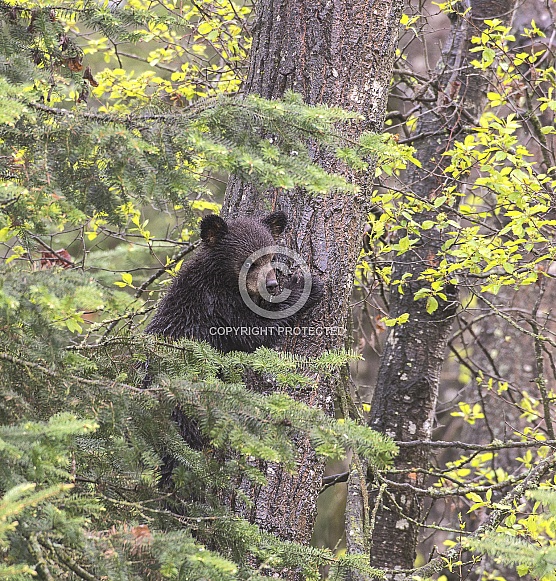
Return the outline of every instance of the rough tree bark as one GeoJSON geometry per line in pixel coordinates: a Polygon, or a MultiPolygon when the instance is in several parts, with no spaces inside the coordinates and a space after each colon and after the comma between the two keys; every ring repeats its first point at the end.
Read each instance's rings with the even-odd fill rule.
{"type": "MultiPolygon", "coordinates": [[[[402,294],[392,289],[390,301],[390,317],[397,317],[403,313],[410,313],[410,319],[406,324],[393,328],[387,340],[382,357],[372,407],[370,426],[400,441],[431,439],[440,375],[453,318],[457,307],[457,289],[449,287],[447,300],[432,314],[427,314],[424,300],[414,301],[415,293],[426,284],[416,280],[424,269],[434,265],[438,251],[443,242],[441,233],[432,229],[414,250],[396,258],[392,280],[400,279],[407,273],[411,274],[411,281],[402,294]]],[[[466,125],[475,124],[485,105],[489,79],[477,73],[468,63],[474,56],[469,53],[471,37],[484,27],[485,18],[499,18],[505,23],[510,22],[515,0],[468,0],[457,4],[460,14],[471,8],[464,16],[453,15],[448,39],[437,67],[437,94],[430,89],[426,97],[437,97],[434,103],[427,99],[422,102],[414,145],[423,168],[411,167],[406,174],[406,183],[414,195],[425,200],[432,200],[441,193],[447,182],[442,170],[444,162],[442,154],[452,148],[455,140],[463,138],[466,125]]],[[[402,448],[394,466],[407,472],[393,477],[402,486],[386,490],[372,530],[371,564],[379,567],[408,569],[413,567],[419,522],[422,511],[422,499],[413,495],[407,485],[422,486],[424,475],[414,469],[428,466],[428,449],[422,448],[402,448]]],[[[435,218],[424,213],[415,217],[417,222],[435,218]]],[[[370,473],[370,479],[376,489],[378,484],[370,473]]],[[[375,509],[371,498],[370,510],[375,509]]]]}
{"type": "MultiPolygon", "coordinates": [[[[261,0],[257,5],[257,17],[249,73],[243,91],[269,98],[280,98],[288,88],[300,92],[308,104],[324,103],[357,111],[365,115],[365,122],[352,124],[343,129],[354,137],[364,130],[379,131],[382,127],[402,5],[400,0],[261,0]]],[[[224,214],[234,216],[256,213],[264,209],[283,209],[291,221],[287,234],[287,244],[302,255],[313,270],[325,280],[325,295],[320,308],[312,314],[311,326],[344,328],[348,314],[355,265],[360,249],[362,228],[368,212],[368,196],[364,189],[356,196],[337,193],[314,198],[299,190],[285,192],[271,191],[262,196],[247,184],[231,179],[225,199],[224,214]]],[[[239,507],[238,511],[253,522],[283,538],[305,543],[310,541],[315,514],[316,501],[321,484],[323,465],[312,452],[308,442],[299,441],[299,471],[292,476],[276,466],[265,466],[268,485],[260,489],[247,489],[254,506],[248,511],[239,507]]],[[[311,356],[344,346],[344,337],[324,335],[297,339],[288,345],[288,350],[311,356]]],[[[335,394],[341,381],[339,374],[336,380],[320,381],[315,389],[307,393],[292,390],[293,397],[332,412],[335,394]]],[[[357,178],[330,157],[316,150],[313,155],[327,170],[342,173],[351,181],[357,178]]]]}

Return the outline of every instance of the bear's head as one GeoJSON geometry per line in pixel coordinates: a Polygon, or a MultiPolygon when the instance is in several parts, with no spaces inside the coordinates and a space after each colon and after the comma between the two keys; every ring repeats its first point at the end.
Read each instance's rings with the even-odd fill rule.
{"type": "Polygon", "coordinates": [[[210,215],[203,218],[200,227],[201,238],[206,251],[210,256],[210,262],[215,265],[222,278],[222,283],[238,289],[240,273],[246,271],[245,286],[250,296],[258,302],[264,290],[271,295],[278,290],[278,284],[273,263],[275,257],[272,249],[287,225],[287,217],[282,211],[276,211],[261,219],[243,218],[227,221],[216,215],[210,215]],[[262,252],[253,258],[253,254],[270,246],[269,251],[262,252]]]}

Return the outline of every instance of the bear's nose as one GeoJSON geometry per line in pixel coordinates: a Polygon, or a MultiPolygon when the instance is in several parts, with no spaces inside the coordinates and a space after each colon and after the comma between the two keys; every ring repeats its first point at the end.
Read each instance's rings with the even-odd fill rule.
{"type": "Polygon", "coordinates": [[[266,281],[266,288],[268,292],[273,293],[278,287],[278,283],[275,275],[272,271],[267,274],[266,281]]]}

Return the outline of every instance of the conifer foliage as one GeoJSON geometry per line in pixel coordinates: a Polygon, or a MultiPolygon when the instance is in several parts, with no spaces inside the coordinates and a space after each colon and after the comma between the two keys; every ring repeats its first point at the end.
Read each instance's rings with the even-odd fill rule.
{"type": "Polygon", "coordinates": [[[350,143],[333,126],[353,116],[341,110],[306,106],[292,93],[282,103],[230,95],[242,78],[241,62],[250,41],[244,25],[251,9],[225,1],[184,4],[165,1],[155,3],[47,2],[0,2],[0,378],[0,578],[54,580],[257,579],[285,569],[301,570],[307,579],[317,579],[319,566],[330,565],[339,577],[352,566],[373,573],[363,561],[286,543],[234,516],[230,502],[246,502],[238,485],[244,477],[264,485],[260,462],[276,462],[296,471],[295,438],[305,434],[323,458],[341,458],[352,448],[378,468],[387,465],[396,450],[394,443],[352,420],[337,421],[284,395],[281,385],[309,389],[315,373],[325,375],[355,356],[349,353],[326,353],[313,362],[263,349],[255,353],[222,355],[204,344],[184,340],[176,344],[141,335],[140,328],[159,292],[196,245],[195,226],[204,210],[217,210],[218,181],[232,171],[262,188],[302,186],[314,194],[336,189],[355,190],[355,186],[311,163],[308,142],[327,147],[346,162],[363,168],[368,154],[389,155],[394,165],[404,163],[403,156],[382,137],[365,135],[360,143],[350,143]],[[183,441],[171,415],[176,406],[197,425],[208,446],[201,452],[183,441]],[[272,378],[272,391],[253,394],[242,381],[248,368],[272,378]],[[170,459],[176,467],[169,482],[161,470],[170,459]]]}

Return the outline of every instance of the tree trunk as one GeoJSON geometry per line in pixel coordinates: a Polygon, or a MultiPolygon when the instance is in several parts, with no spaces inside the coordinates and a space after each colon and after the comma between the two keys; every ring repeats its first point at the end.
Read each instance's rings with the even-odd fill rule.
{"type": "MultiPolygon", "coordinates": [[[[257,5],[257,15],[249,74],[243,91],[269,98],[280,98],[288,88],[299,92],[308,104],[324,103],[353,110],[365,114],[365,122],[350,124],[342,130],[356,138],[362,130],[379,131],[382,127],[402,5],[400,0],[262,0],[257,5]]],[[[363,227],[369,210],[368,197],[364,189],[357,195],[336,193],[315,198],[299,190],[284,192],[270,191],[263,196],[250,186],[232,178],[226,194],[224,214],[235,216],[256,213],[264,208],[281,209],[287,213],[290,223],[287,234],[287,245],[302,255],[314,273],[324,279],[325,295],[320,307],[312,313],[311,326],[323,328],[335,327],[344,328],[349,309],[355,264],[360,251],[363,227]]],[[[239,507],[239,512],[266,530],[276,533],[283,539],[291,539],[305,544],[310,541],[324,465],[314,454],[308,442],[299,441],[299,470],[293,476],[272,465],[265,468],[269,484],[261,489],[247,491],[254,504],[249,511],[239,507]]],[[[292,396],[332,413],[336,390],[342,387],[339,373],[336,379],[323,380],[318,378],[314,389],[304,393],[291,389],[292,396]]],[[[345,346],[345,337],[322,334],[322,336],[298,337],[286,346],[290,351],[309,356],[318,355],[327,350],[345,346]]],[[[313,157],[328,170],[341,173],[353,181],[360,179],[328,155],[316,150],[313,157]]]]}
{"type": "MultiPolygon", "coordinates": [[[[390,300],[390,317],[396,318],[403,313],[411,314],[408,322],[391,330],[383,353],[372,406],[370,426],[400,441],[431,439],[438,392],[439,379],[453,318],[457,307],[457,288],[447,286],[448,300],[440,303],[437,311],[431,314],[426,311],[425,300],[414,301],[415,292],[429,285],[417,279],[423,270],[437,263],[436,257],[443,242],[442,233],[432,228],[417,247],[396,259],[392,279],[397,280],[411,273],[411,282],[406,286],[402,295],[393,284],[390,300]]],[[[473,0],[460,3],[461,15],[453,15],[450,33],[437,68],[438,95],[429,92],[422,104],[414,144],[423,168],[411,167],[406,173],[406,183],[412,185],[412,194],[429,202],[439,196],[448,183],[443,171],[444,163],[442,154],[452,148],[455,140],[464,138],[465,126],[478,120],[485,105],[489,80],[485,74],[480,75],[468,63],[475,55],[469,53],[471,37],[484,27],[484,18],[499,18],[505,24],[511,20],[515,0],[473,0]],[[472,12],[464,13],[468,6],[472,12]]],[[[407,569],[413,567],[419,522],[423,507],[421,498],[411,493],[411,486],[423,486],[424,474],[415,469],[428,466],[428,449],[417,448],[402,448],[394,467],[405,472],[391,477],[399,484],[388,488],[382,499],[382,507],[377,512],[372,534],[372,566],[407,569]]],[[[414,217],[418,223],[435,217],[425,212],[414,217]]],[[[379,483],[373,482],[376,490],[379,483]]]]}

